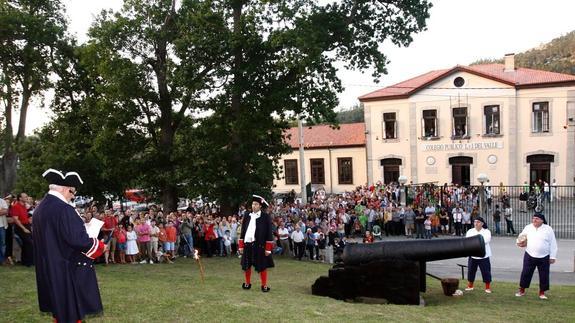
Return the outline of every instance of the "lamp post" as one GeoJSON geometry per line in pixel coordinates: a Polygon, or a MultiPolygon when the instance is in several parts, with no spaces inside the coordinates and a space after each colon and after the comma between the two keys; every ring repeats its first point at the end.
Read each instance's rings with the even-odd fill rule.
{"type": "Polygon", "coordinates": [[[482,173],[480,173],[477,178],[481,185],[479,200],[480,216],[484,217],[483,210],[484,197],[485,193],[484,188],[484,183],[487,182],[488,178],[488,177],[486,174],[482,173]]]}
{"type": "Polygon", "coordinates": [[[406,198],[405,185],[407,181],[407,177],[405,175],[401,175],[400,177],[399,175],[398,181],[400,185],[400,202],[401,206],[405,206],[406,204],[406,198]]]}

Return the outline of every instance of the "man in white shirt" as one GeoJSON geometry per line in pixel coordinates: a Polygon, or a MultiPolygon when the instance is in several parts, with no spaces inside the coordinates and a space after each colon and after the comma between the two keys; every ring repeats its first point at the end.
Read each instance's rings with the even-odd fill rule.
{"type": "Polygon", "coordinates": [[[525,295],[525,289],[529,288],[535,268],[538,269],[540,284],[539,299],[548,299],[544,292],[549,290],[549,274],[550,264],[556,263],[557,245],[553,229],[547,225],[543,214],[537,213],[532,216],[532,223],[525,227],[517,240],[517,246],[526,248],[523,261],[523,269],[521,274],[519,291],[515,295],[520,297],[525,295]]]}
{"type": "Polygon", "coordinates": [[[485,292],[489,294],[492,292],[490,286],[492,280],[490,260],[491,254],[490,242],[491,238],[491,233],[486,224],[485,220],[481,217],[477,217],[474,222],[474,228],[468,230],[465,237],[472,237],[478,235],[482,235],[485,243],[485,257],[468,257],[468,283],[466,291],[470,291],[474,290],[474,281],[478,266],[481,272],[483,281],[485,284],[485,292]]]}
{"type": "Polygon", "coordinates": [[[294,244],[294,249],[295,257],[299,260],[301,260],[305,252],[304,237],[303,233],[299,225],[296,225],[296,229],[292,232],[291,237],[292,241],[294,244]]]}
{"type": "Polygon", "coordinates": [[[278,231],[279,241],[282,248],[281,256],[286,254],[289,253],[289,233],[288,229],[284,227],[283,221],[279,226],[278,231]]]}

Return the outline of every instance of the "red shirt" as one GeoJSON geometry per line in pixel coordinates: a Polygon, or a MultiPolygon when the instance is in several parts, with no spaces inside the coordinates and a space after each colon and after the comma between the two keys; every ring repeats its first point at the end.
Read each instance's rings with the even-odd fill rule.
{"type": "Polygon", "coordinates": [[[25,206],[18,202],[16,202],[10,207],[10,211],[9,212],[11,217],[18,217],[19,220],[22,225],[26,225],[30,223],[28,214],[27,210],[25,206]]]}
{"type": "Polygon", "coordinates": [[[118,223],[118,221],[116,217],[112,216],[105,216],[104,219],[104,223],[103,225],[104,229],[108,229],[110,231],[116,227],[118,223]]]}
{"type": "Polygon", "coordinates": [[[166,233],[166,241],[169,242],[175,242],[176,240],[176,228],[172,226],[173,227],[168,227],[165,229],[166,233]]]}
{"type": "Polygon", "coordinates": [[[114,232],[114,236],[117,240],[117,243],[125,243],[127,239],[126,235],[126,231],[123,229],[119,229],[121,230],[117,230],[114,232]]]}

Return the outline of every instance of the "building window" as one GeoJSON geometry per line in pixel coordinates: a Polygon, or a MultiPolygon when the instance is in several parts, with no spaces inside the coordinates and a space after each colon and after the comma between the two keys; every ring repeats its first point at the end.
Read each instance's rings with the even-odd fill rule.
{"type": "Polygon", "coordinates": [[[325,184],[324,159],[310,159],[311,169],[311,183],[314,184],[325,184]]]}
{"type": "Polygon", "coordinates": [[[397,128],[396,113],[385,113],[383,114],[384,126],[384,133],[383,135],[384,139],[396,139],[397,137],[397,128]]]}
{"type": "Polygon", "coordinates": [[[468,137],[468,123],[467,108],[465,107],[453,108],[453,137],[457,138],[468,137]]]}
{"type": "Polygon", "coordinates": [[[549,132],[549,102],[537,102],[533,104],[532,110],[533,114],[532,121],[532,131],[536,133],[540,133],[549,132]]]}
{"type": "Polygon", "coordinates": [[[402,160],[398,158],[386,158],[381,160],[380,161],[380,165],[383,166],[383,179],[385,184],[396,183],[398,182],[400,171],[400,167],[402,164],[402,160]]]}
{"type": "Polygon", "coordinates": [[[500,134],[500,109],[499,105],[493,105],[484,107],[485,125],[486,125],[485,130],[485,134],[490,135],[496,135],[500,134]]]}
{"type": "Polygon", "coordinates": [[[423,126],[423,137],[427,138],[438,137],[437,122],[437,110],[424,110],[423,113],[423,120],[422,118],[423,126]]]}
{"type": "Polygon", "coordinates": [[[286,185],[297,185],[298,183],[298,174],[297,163],[297,159],[287,159],[289,160],[284,160],[284,167],[285,181],[286,185]]]}
{"type": "Polygon", "coordinates": [[[338,178],[339,184],[353,184],[353,175],[352,158],[338,158],[338,178]]]}

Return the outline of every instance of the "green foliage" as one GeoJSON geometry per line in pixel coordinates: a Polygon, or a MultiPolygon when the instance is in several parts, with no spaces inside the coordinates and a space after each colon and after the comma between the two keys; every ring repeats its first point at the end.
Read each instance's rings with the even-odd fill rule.
{"type": "MultiPolygon", "coordinates": [[[[103,11],[92,27],[88,44],[68,53],[68,59],[59,71],[62,76],[57,88],[57,97],[54,106],[58,118],[39,137],[58,149],[58,157],[72,163],[86,163],[85,157],[91,161],[85,171],[94,174],[94,189],[115,193],[130,182],[162,195],[163,206],[169,210],[175,208],[175,199],[183,192],[191,196],[200,195],[219,201],[227,212],[254,192],[269,196],[279,157],[289,149],[282,140],[292,116],[301,114],[309,124],[316,122],[336,123],[337,93],[343,89],[337,75],[336,61],[345,61],[350,69],[373,68],[375,78],[386,71],[387,59],[378,47],[385,39],[406,47],[411,41],[411,35],[424,29],[430,4],[425,0],[379,2],[346,0],[324,4],[310,0],[268,1],[217,0],[203,1],[184,0],[179,7],[173,1],[143,1],[127,0],[120,12],[103,11]],[[68,129],[62,129],[68,121],[74,125],[68,129]],[[74,151],[79,157],[69,156],[74,151]]],[[[53,158],[46,152],[46,160],[53,158]]]]}
{"type": "Polygon", "coordinates": [[[2,130],[2,156],[0,160],[0,194],[4,194],[12,190],[15,184],[19,149],[25,138],[26,120],[29,105],[33,101],[41,104],[46,90],[51,88],[54,69],[57,62],[58,52],[67,41],[65,33],[66,25],[63,15],[62,5],[60,1],[4,0],[0,3],[0,108],[3,114],[1,126],[2,130]],[[19,110],[20,118],[16,133],[12,130],[13,114],[15,110],[19,110]]]}
{"type": "Polygon", "coordinates": [[[360,105],[358,104],[350,108],[340,111],[337,114],[337,119],[338,123],[344,124],[349,123],[355,123],[364,122],[364,108],[360,105]]]}
{"type": "MultiPolygon", "coordinates": [[[[575,30],[565,35],[554,39],[550,42],[522,53],[515,55],[515,63],[516,67],[520,67],[536,69],[568,74],[575,74],[575,30]]],[[[496,63],[502,64],[504,59],[480,59],[470,65],[496,63]]]]}

